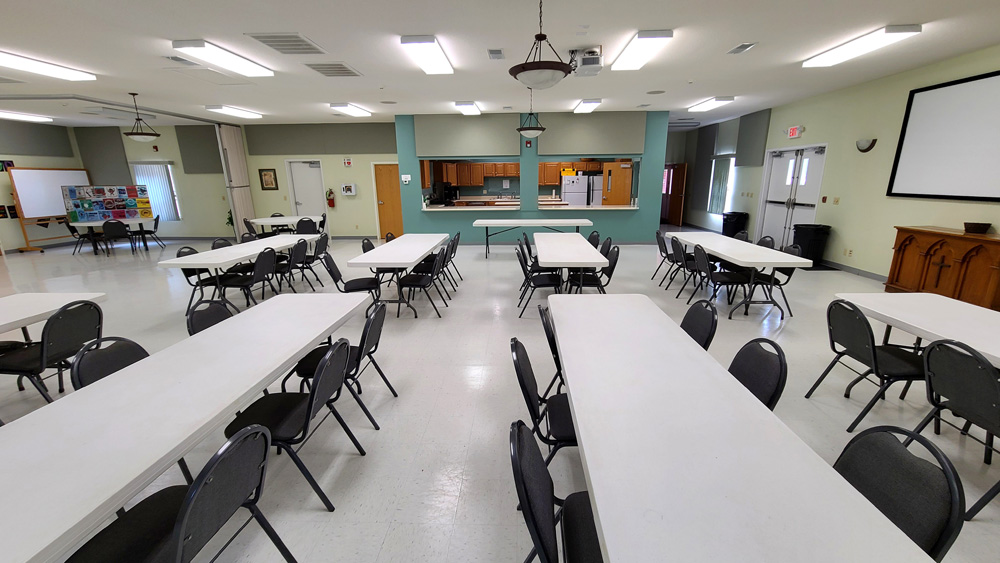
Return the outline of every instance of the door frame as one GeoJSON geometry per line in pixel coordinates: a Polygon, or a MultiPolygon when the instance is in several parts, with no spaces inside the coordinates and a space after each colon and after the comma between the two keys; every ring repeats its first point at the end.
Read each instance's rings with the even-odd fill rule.
{"type": "MultiPolygon", "coordinates": [[[[370,169],[372,181],[372,202],[374,207],[375,225],[375,236],[380,238],[381,230],[379,215],[377,185],[375,170],[375,165],[399,165],[398,159],[397,161],[374,161],[370,163],[370,169]]],[[[401,209],[402,207],[402,193],[403,185],[401,177],[399,183],[400,187],[400,191],[401,209]]],[[[411,182],[413,182],[411,174],[411,182]]]]}
{"type": "Polygon", "coordinates": [[[771,148],[765,150],[764,170],[763,170],[761,187],[758,193],[757,220],[755,220],[755,233],[753,239],[756,240],[762,236],[763,224],[763,220],[767,198],[766,193],[770,182],[772,162],[773,158],[771,153],[776,152],[794,151],[819,148],[823,148],[828,155],[829,148],[828,143],[816,143],[805,145],[798,145],[789,147],[771,148]]]}
{"type": "Polygon", "coordinates": [[[291,212],[291,216],[295,216],[299,215],[295,202],[295,190],[291,172],[291,163],[309,163],[316,162],[320,164],[321,187],[326,186],[322,163],[321,159],[317,158],[310,159],[308,158],[296,158],[294,159],[285,159],[284,161],[286,172],[286,176],[288,188],[288,199],[289,208],[291,212]]]}

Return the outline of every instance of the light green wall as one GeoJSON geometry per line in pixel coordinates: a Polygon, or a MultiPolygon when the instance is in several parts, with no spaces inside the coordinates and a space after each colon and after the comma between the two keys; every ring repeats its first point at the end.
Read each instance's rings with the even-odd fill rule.
{"type": "MultiPolygon", "coordinates": [[[[983,221],[1000,225],[1000,204],[902,198],[890,198],[885,196],[909,91],[913,89],[1000,69],[1000,45],[934,64],[853,87],[810,98],[773,109],[767,144],[768,149],[807,145],[828,144],[822,192],[829,200],[818,205],[816,222],[834,227],[824,259],[877,274],[888,275],[895,235],[894,225],[930,225],[961,228],[964,221],[983,221]],[[877,146],[870,152],[862,155],[854,146],[857,139],[878,138],[877,146]],[[782,131],[793,124],[807,128],[801,139],[788,139],[782,131]],[[839,205],[832,205],[833,197],[840,197],[839,205]],[[853,256],[844,256],[846,249],[853,250],[853,256]]],[[[756,192],[752,201],[755,209],[759,200],[756,192]]],[[[945,163],[928,162],[927,166],[941,166],[945,163]]]]}
{"type": "Polygon", "coordinates": [[[143,143],[125,139],[124,146],[126,157],[131,165],[138,161],[172,161],[171,171],[181,211],[181,222],[161,221],[159,231],[160,237],[233,237],[234,233],[231,227],[226,225],[227,215],[230,208],[223,174],[185,174],[174,126],[157,126],[156,130],[161,136],[153,142],[143,143]],[[159,151],[154,151],[153,146],[158,147],[159,151]]]}
{"type": "MultiPolygon", "coordinates": [[[[278,212],[288,215],[293,213],[288,198],[290,179],[286,163],[290,160],[315,160],[321,162],[325,190],[332,187],[335,191],[335,208],[327,210],[328,218],[327,225],[331,236],[377,236],[375,193],[373,163],[397,163],[396,154],[347,154],[343,155],[313,154],[309,155],[251,155],[247,156],[253,202],[257,216],[266,216],[278,212]],[[276,169],[279,191],[264,191],[260,189],[259,169],[276,169]],[[343,196],[340,192],[343,183],[356,183],[358,194],[354,196],[343,196]],[[345,157],[350,157],[353,163],[350,168],[344,166],[345,157]]],[[[411,173],[418,188],[419,186],[419,168],[411,173]]],[[[419,196],[419,188],[415,192],[419,196]]]]}

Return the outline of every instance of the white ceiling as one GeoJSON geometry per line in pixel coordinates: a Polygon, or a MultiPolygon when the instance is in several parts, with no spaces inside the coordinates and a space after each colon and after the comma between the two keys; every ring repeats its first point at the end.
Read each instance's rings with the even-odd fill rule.
{"type": "MultiPolygon", "coordinates": [[[[206,119],[238,123],[358,122],[363,120],[333,114],[330,102],[352,102],[375,112],[369,121],[392,121],[394,114],[455,113],[453,101],[476,100],[484,112],[528,111],[528,93],[506,70],[523,60],[537,31],[537,3],[526,0],[487,2],[448,0],[355,2],[306,0],[275,2],[259,0],[164,1],[153,3],[118,0],[35,1],[10,3],[5,9],[0,49],[98,74],[96,82],[69,82],[0,68],[0,77],[23,81],[15,84],[0,83],[0,109],[50,115],[63,125],[129,125],[128,121],[80,114],[97,103],[74,100],[11,100],[4,96],[75,95],[128,104],[130,91],[139,92],[140,107],[206,119]],[[180,54],[170,47],[175,39],[206,39],[275,70],[275,77],[231,80],[240,84],[218,85],[177,71],[183,67],[163,57],[180,54]],[[427,76],[400,50],[399,35],[436,34],[456,69],[453,75],[427,76]],[[327,55],[283,55],[244,34],[260,32],[298,32],[322,47],[327,55]],[[362,73],[362,77],[326,78],[302,63],[342,61],[362,73]],[[207,104],[227,104],[265,113],[263,120],[245,120],[219,116],[203,109],[207,104]],[[486,48],[503,48],[507,60],[489,61],[486,48]]],[[[618,2],[547,0],[543,28],[565,60],[569,50],[603,45],[606,67],[596,78],[570,77],[551,89],[535,92],[536,111],[570,111],[581,98],[604,98],[598,111],[634,110],[643,103],[651,110],[671,110],[673,119],[693,116],[705,124],[881,77],[996,44],[1000,15],[1000,0],[769,0],[760,3],[743,0],[629,0],[618,2]],[[921,35],[836,67],[803,69],[800,61],[886,24],[923,24],[921,35]],[[639,29],[674,29],[674,38],[656,59],[637,72],[611,72],[609,65],[639,29]],[[736,96],[736,102],[705,114],[687,114],[685,108],[712,96],[736,96]],[[740,42],[760,42],[742,56],[725,53],[740,42]]],[[[195,123],[161,114],[151,124],[195,123]]]]}

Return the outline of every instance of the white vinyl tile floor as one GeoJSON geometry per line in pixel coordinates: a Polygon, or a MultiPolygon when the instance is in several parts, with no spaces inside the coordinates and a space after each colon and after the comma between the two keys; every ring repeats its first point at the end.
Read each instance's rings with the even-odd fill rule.
{"type": "MultiPolygon", "coordinates": [[[[498,244],[487,261],[482,245],[461,245],[455,262],[464,278],[446,309],[432,291],[444,318],[438,319],[423,295],[415,302],[420,318],[405,310],[398,320],[391,306],[377,358],[400,395],[394,399],[374,373],[365,374],[363,397],[383,429],[375,431],[358,407],[345,397],[338,408],[368,452],[360,457],[335,421],[326,421],[300,453],[338,509],[328,514],[287,456],[271,456],[261,508],[299,561],[394,562],[520,562],[529,553],[530,539],[517,504],[509,460],[508,433],[511,421],[528,418],[511,363],[509,340],[516,336],[525,343],[541,385],[546,385],[554,369],[535,308],[549,293],[539,290],[522,320],[517,318],[517,290],[522,278],[511,246],[498,244]]],[[[802,396],[831,358],[824,311],[836,292],[882,292],[881,283],[839,271],[797,271],[787,291],[795,316],[780,322],[778,312],[757,306],[729,321],[724,298],[718,298],[721,319],[710,353],[726,367],[742,344],[761,335],[778,341],[790,361],[787,387],[774,413],[831,464],[851,437],[845,430],[876,388],[860,384],[849,400],[842,393],[854,374],[838,366],[809,401],[802,396]]],[[[8,254],[0,264],[0,293],[106,291],[104,335],[129,337],[154,353],[186,337],[184,310],[191,290],[178,270],[162,270],[155,265],[185,244],[208,250],[210,240],[170,241],[165,251],[156,246],[134,256],[122,245],[112,257],[72,253],[69,247],[52,248],[44,253],[8,254]]],[[[649,279],[659,260],[656,245],[625,245],[609,293],[646,293],[674,320],[682,319],[689,288],[680,299],[649,279]]],[[[1000,479],[1000,468],[982,464],[983,448],[947,427],[939,437],[927,432],[958,467],[970,504],[1000,479]]],[[[946,560],[952,562],[994,562],[1000,552],[1000,504],[997,500],[966,525],[946,560]]],[[[896,388],[863,421],[861,428],[885,423],[912,429],[929,409],[923,388],[915,385],[904,401],[896,388]]],[[[269,562],[281,559],[261,530],[252,522],[221,555],[218,561],[269,562]]],[[[11,421],[46,405],[33,389],[18,393],[14,377],[0,376],[0,419],[11,421]]],[[[578,453],[571,447],[558,453],[551,466],[557,496],[586,488],[578,453]]],[[[346,261],[361,253],[358,239],[333,241],[330,251],[349,279],[369,272],[346,267],[346,261]]],[[[195,473],[224,441],[221,430],[185,457],[195,473]]],[[[246,518],[239,513],[200,555],[198,561],[209,561],[246,518]]],[[[359,314],[334,335],[356,342],[364,324],[359,314]]],[[[183,479],[175,468],[162,476],[140,497],[183,479]]],[[[601,345],[601,327],[594,326],[594,345],[601,345]]],[[[321,272],[327,291],[333,291],[328,275],[321,272]]],[[[30,329],[37,339],[41,324],[30,329]]],[[[877,338],[883,326],[873,322],[877,338]]],[[[675,398],[663,397],[664,409],[675,398]]],[[[29,450],[5,455],[32,455],[29,450]]],[[[672,486],[666,481],[646,486],[672,486]]],[[[17,332],[0,339],[21,337],[17,332]]]]}

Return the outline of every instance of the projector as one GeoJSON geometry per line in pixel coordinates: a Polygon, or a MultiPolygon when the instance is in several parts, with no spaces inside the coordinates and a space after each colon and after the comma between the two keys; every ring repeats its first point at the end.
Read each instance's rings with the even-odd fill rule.
{"type": "Polygon", "coordinates": [[[577,51],[578,59],[575,72],[576,76],[584,77],[595,76],[599,74],[603,68],[603,57],[601,54],[601,48],[595,48],[577,51]]]}

